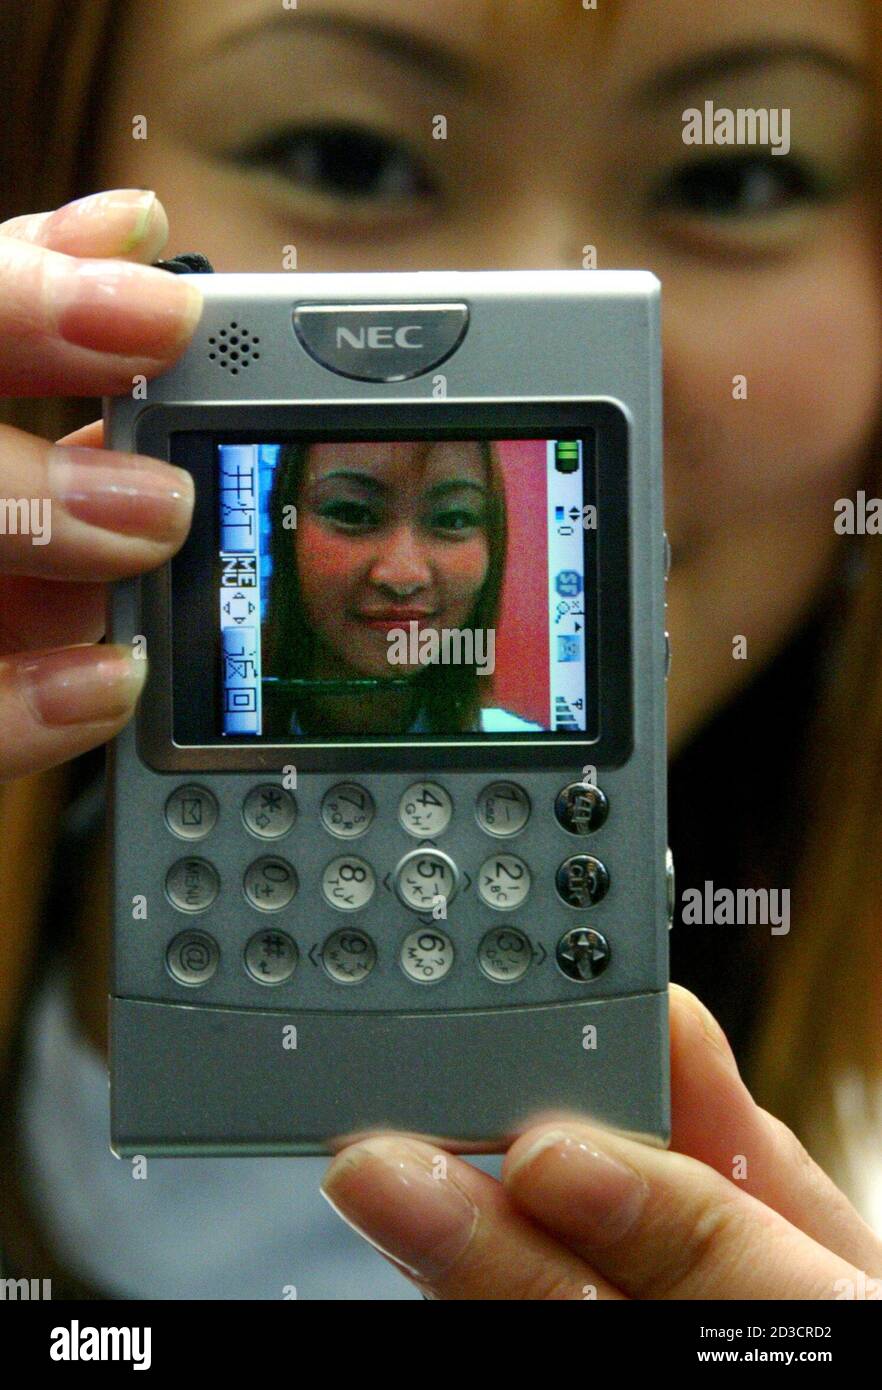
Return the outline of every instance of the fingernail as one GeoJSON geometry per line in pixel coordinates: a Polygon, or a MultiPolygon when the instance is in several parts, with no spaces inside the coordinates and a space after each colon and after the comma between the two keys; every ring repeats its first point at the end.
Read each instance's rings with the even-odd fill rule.
{"type": "Polygon", "coordinates": [[[84,447],[53,445],[48,452],[47,472],[52,497],[72,516],[91,525],[126,535],[133,535],[159,542],[177,540],[185,533],[192,511],[194,492],[192,478],[183,470],[161,461],[139,456],[138,468],[129,467],[130,456],[115,455],[104,450],[84,447]],[[126,459],[117,466],[112,463],[114,457],[126,459]]]}
{"type": "Polygon", "coordinates": [[[114,720],[129,712],[138,698],[146,675],[146,660],[134,658],[126,648],[99,645],[63,649],[17,659],[17,673],[22,693],[37,720],[45,725],[58,726],[114,720]]]}
{"type": "Polygon", "coordinates": [[[190,337],[202,313],[203,298],[196,286],[181,277],[156,268],[127,262],[86,259],[71,261],[53,257],[46,268],[45,291],[50,319],[60,337],[78,346],[123,355],[160,358],[173,354],[190,337]]]}
{"type": "Polygon", "coordinates": [[[396,1261],[417,1277],[430,1282],[449,1268],[470,1242],[478,1220],[478,1210],[468,1195],[448,1177],[435,1175],[446,1170],[443,1165],[436,1166],[433,1156],[401,1140],[371,1139],[343,1152],[331,1165],[321,1186],[323,1194],[337,1213],[375,1248],[396,1261]]]}
{"type": "Polygon", "coordinates": [[[594,1135],[577,1136],[564,1130],[553,1130],[546,1133],[504,1169],[505,1186],[515,1183],[527,1201],[528,1209],[541,1213],[555,1225],[562,1222],[583,1243],[601,1246],[620,1240],[632,1227],[645,1203],[650,1188],[641,1174],[604,1150],[594,1135]]]}
{"type": "Polygon", "coordinates": [[[64,253],[69,247],[74,254],[82,244],[84,235],[88,233],[90,256],[95,257],[127,254],[140,244],[163,244],[169,230],[165,213],[152,190],[134,189],[116,189],[83,197],[66,204],[51,214],[41,228],[38,241],[64,253]]]}

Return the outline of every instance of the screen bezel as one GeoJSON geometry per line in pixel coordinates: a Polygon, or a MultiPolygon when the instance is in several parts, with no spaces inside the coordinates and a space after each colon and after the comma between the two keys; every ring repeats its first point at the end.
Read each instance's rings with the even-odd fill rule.
{"type": "Polygon", "coordinates": [[[484,398],[469,403],[390,401],[311,405],[270,404],[157,406],[146,410],[137,423],[134,449],[191,468],[196,484],[196,502],[190,536],[170,564],[140,580],[141,631],[146,639],[150,673],[137,716],[138,749],[145,763],[160,771],[262,771],[295,763],[299,770],[356,771],[461,768],[498,769],[503,748],[505,768],[515,771],[539,767],[568,769],[588,763],[608,767],[624,764],[633,748],[633,711],[629,543],[630,445],[628,421],[620,407],[612,401],[491,401],[484,398]],[[178,743],[173,735],[174,672],[186,669],[173,620],[173,592],[194,571],[212,563],[216,544],[216,436],[250,442],[274,442],[294,433],[312,439],[474,437],[479,434],[498,439],[525,437],[575,438],[589,429],[595,431],[597,476],[596,589],[598,640],[596,692],[597,737],[583,733],[399,735],[329,740],[304,739],[283,743],[232,740],[205,744],[178,743]]]}

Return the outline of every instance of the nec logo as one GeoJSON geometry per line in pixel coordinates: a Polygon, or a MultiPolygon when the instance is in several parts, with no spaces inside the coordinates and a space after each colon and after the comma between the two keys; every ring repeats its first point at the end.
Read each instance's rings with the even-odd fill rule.
{"type": "Polygon", "coordinates": [[[416,350],[422,349],[423,345],[422,340],[410,341],[408,335],[419,333],[421,328],[420,324],[411,324],[398,327],[383,325],[364,326],[355,332],[339,324],[336,331],[336,345],[338,349],[344,344],[356,350],[401,348],[416,350]]]}
{"type": "Polygon", "coordinates": [[[417,303],[302,304],[293,308],[292,323],[296,336],[304,350],[325,368],[354,381],[395,382],[413,379],[448,358],[462,342],[469,325],[469,307],[461,302],[417,303]]]}

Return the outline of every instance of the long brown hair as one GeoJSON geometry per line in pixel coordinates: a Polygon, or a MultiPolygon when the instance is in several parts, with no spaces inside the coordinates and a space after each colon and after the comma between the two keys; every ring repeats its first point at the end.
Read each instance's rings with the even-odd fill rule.
{"type": "MultiPolygon", "coordinates": [[[[848,1140],[837,1107],[836,1088],[842,1076],[857,1077],[867,1103],[857,1111],[873,1123],[872,1094],[882,1072],[880,987],[882,983],[882,653],[882,541],[863,536],[857,546],[863,569],[842,607],[814,729],[804,748],[804,783],[813,790],[804,810],[811,823],[796,882],[792,931],[770,951],[766,997],[754,1044],[743,1070],[759,1101],[787,1123],[846,1190],[854,1186],[846,1161],[848,1140]]],[[[93,190],[89,158],[92,132],[100,126],[99,75],[108,62],[120,0],[7,0],[0,13],[0,50],[8,66],[2,82],[6,112],[0,127],[0,217],[53,207],[93,190]]],[[[19,890],[22,860],[5,853],[0,879],[0,961],[8,986],[5,998],[15,1008],[36,903],[19,890]]],[[[0,837],[17,833],[16,845],[29,847],[31,864],[39,865],[51,844],[52,817],[39,816],[35,806],[48,789],[52,806],[63,770],[4,787],[0,801],[0,837]]],[[[96,416],[93,402],[3,402],[3,419],[52,438],[96,416]]],[[[867,52],[876,91],[869,142],[877,154],[882,145],[882,14],[877,0],[866,0],[867,52]]],[[[869,495],[882,496],[882,441],[877,440],[868,455],[865,485],[869,495]]],[[[584,21],[604,26],[615,19],[616,0],[606,0],[584,21]]],[[[548,10],[568,31],[573,19],[572,0],[561,0],[548,10]]],[[[787,689],[785,698],[798,700],[800,691],[787,689]]]]}

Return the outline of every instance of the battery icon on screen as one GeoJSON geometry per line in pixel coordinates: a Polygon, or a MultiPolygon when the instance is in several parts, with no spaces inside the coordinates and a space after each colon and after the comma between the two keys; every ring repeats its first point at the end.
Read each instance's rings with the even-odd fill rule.
{"type": "Polygon", "coordinates": [[[579,440],[571,441],[556,441],[555,446],[555,470],[562,473],[572,473],[577,471],[579,466],[579,440]]]}

